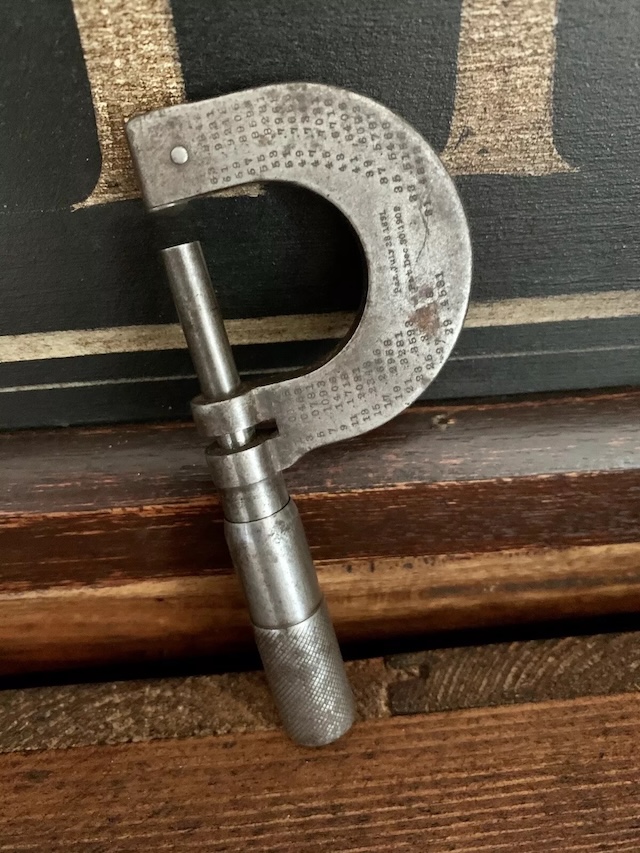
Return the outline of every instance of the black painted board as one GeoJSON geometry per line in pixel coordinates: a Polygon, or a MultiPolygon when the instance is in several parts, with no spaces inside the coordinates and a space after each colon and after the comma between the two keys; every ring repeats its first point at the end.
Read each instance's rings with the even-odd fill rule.
{"type": "MultiPolygon", "coordinates": [[[[76,210],[71,207],[91,191],[101,169],[92,98],[70,0],[4,0],[0,6],[0,335],[175,322],[175,314],[155,256],[158,245],[187,237],[201,239],[227,318],[355,310],[365,288],[359,246],[340,214],[316,196],[291,188],[273,187],[260,197],[199,199],[185,214],[153,226],[138,199],[76,210]]],[[[469,217],[475,256],[473,302],[626,291],[637,292],[640,276],[640,68],[640,5],[622,0],[559,0],[553,103],[553,134],[559,154],[579,171],[545,176],[465,175],[455,178],[469,217]]],[[[267,82],[306,78],[349,87],[381,100],[413,123],[439,151],[449,136],[454,103],[461,3],[454,0],[371,0],[356,4],[302,0],[276,0],[267,4],[236,0],[172,0],[172,13],[188,99],[207,97],[267,82]]],[[[640,380],[640,308],[621,319],[516,325],[464,330],[453,359],[427,393],[442,398],[635,384],[640,380]]],[[[111,421],[182,416],[195,386],[187,353],[165,351],[0,363],[0,427],[111,421]]],[[[237,347],[239,365],[250,374],[300,367],[327,353],[335,342],[307,341],[237,347]]]]}

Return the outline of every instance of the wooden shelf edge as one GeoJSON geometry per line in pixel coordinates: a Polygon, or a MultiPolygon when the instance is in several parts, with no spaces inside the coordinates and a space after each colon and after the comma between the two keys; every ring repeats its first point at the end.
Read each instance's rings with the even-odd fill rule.
{"type": "MultiPolygon", "coordinates": [[[[633,611],[640,606],[640,391],[442,407],[421,405],[361,439],[311,454],[288,474],[341,638],[346,642],[446,630],[633,611]]],[[[0,460],[8,486],[0,514],[0,674],[218,655],[249,645],[249,625],[223,537],[221,516],[193,429],[183,423],[20,433],[0,436],[0,460]]]]}
{"type": "MultiPolygon", "coordinates": [[[[346,643],[464,629],[587,617],[640,610],[640,542],[555,549],[526,549],[433,557],[416,556],[328,562],[318,565],[320,578],[342,643],[346,643]]],[[[0,676],[35,672],[196,658],[212,660],[252,648],[252,634],[239,585],[234,575],[188,576],[0,594],[0,676]]]]}

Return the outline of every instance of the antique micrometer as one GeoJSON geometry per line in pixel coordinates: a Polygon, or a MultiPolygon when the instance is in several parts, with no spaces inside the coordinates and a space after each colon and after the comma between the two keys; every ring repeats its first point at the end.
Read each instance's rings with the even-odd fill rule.
{"type": "Polygon", "coordinates": [[[241,384],[199,243],[195,242],[168,247],[161,252],[182,327],[196,368],[202,392],[191,405],[200,432],[212,441],[206,459],[222,498],[227,542],[245,593],[261,658],[284,726],[294,741],[307,746],[329,743],[347,731],[354,719],[353,698],[335,635],[295,504],[289,497],[282,473],[306,452],[329,443],[362,434],[393,418],[423,392],[448,358],[464,321],[471,281],[471,248],[467,223],[456,189],[434,151],[414,129],[381,104],[352,92],[320,84],[296,83],[261,87],[213,99],[161,109],[130,119],[126,131],[145,202],[152,213],[225,189],[255,182],[291,182],[313,191],[334,204],[349,220],[362,244],[367,270],[367,296],[351,336],[332,357],[309,372],[259,387],[241,384]]]}

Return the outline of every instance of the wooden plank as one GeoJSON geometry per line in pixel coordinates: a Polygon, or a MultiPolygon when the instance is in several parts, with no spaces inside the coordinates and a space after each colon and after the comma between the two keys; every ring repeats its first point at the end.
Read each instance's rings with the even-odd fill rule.
{"type": "MultiPolygon", "coordinates": [[[[509,551],[477,555],[367,560],[319,564],[320,578],[341,642],[350,643],[460,629],[517,624],[617,613],[631,613],[640,610],[640,544],[628,544],[553,550],[509,551]]],[[[3,593],[0,598],[0,675],[89,667],[213,657],[223,660],[236,652],[253,648],[252,632],[238,583],[232,574],[106,584],[3,593]]]]}
{"type": "MultiPolygon", "coordinates": [[[[288,473],[342,640],[347,641],[464,627],[629,611],[640,606],[640,392],[620,392],[574,398],[552,398],[471,405],[417,406],[385,427],[351,443],[336,444],[304,459],[288,473]]],[[[7,484],[0,512],[0,604],[0,673],[207,655],[240,648],[250,642],[250,632],[222,534],[221,515],[193,429],[186,424],[4,434],[0,439],[0,462],[7,484]]]]}
{"type": "MultiPolygon", "coordinates": [[[[434,500],[422,504],[422,516],[440,512],[439,499],[450,486],[485,502],[484,488],[501,493],[538,490],[542,499],[561,489],[563,480],[580,481],[580,488],[600,501],[599,488],[614,488],[617,477],[630,489],[640,466],[640,390],[575,397],[556,397],[458,405],[416,405],[383,427],[350,441],[336,443],[307,455],[286,473],[290,490],[314,518],[320,505],[337,507],[340,500],[389,510],[401,500],[400,492],[407,493],[403,511],[426,498],[426,490],[434,489],[434,500]],[[385,493],[393,494],[393,501],[384,501],[385,493]]],[[[123,519],[117,534],[121,542],[139,515],[138,526],[148,527],[154,515],[165,515],[173,524],[207,517],[219,522],[221,515],[195,430],[190,424],[168,424],[7,433],[0,434],[0,458],[5,484],[0,512],[5,532],[3,580],[8,580],[8,566],[22,561],[11,552],[11,529],[20,528],[30,539],[58,524],[62,535],[89,528],[95,536],[102,525],[109,536],[109,518],[123,519]]],[[[446,542],[445,551],[474,550],[475,544],[460,549],[466,533],[457,518],[458,536],[423,531],[437,554],[446,542]]],[[[361,547],[371,540],[371,530],[360,533],[361,525],[349,525],[349,537],[361,547]]],[[[317,543],[319,559],[338,556],[330,543],[317,543]]],[[[194,564],[195,555],[188,555],[186,538],[179,544],[184,563],[194,564]]],[[[630,519],[630,526],[609,541],[619,541],[636,529],[630,519]]],[[[149,556],[130,571],[144,576],[149,556]]],[[[342,507],[329,518],[335,527],[344,516],[342,507]]],[[[215,554],[221,541],[219,529],[210,544],[215,554]]]]}
{"type": "Polygon", "coordinates": [[[361,722],[343,741],[316,752],[295,748],[274,731],[0,756],[0,785],[5,795],[0,820],[0,838],[4,851],[118,850],[124,853],[143,850],[247,851],[335,850],[372,853],[385,850],[472,853],[517,849],[523,853],[635,851],[640,843],[639,697],[638,693],[361,722]]]}
{"type": "Polygon", "coordinates": [[[348,663],[360,719],[348,737],[318,752],[295,747],[281,735],[262,673],[232,673],[210,676],[41,687],[0,692],[0,786],[4,797],[0,818],[0,845],[5,851],[116,850],[245,851],[249,845],[264,851],[314,850],[369,851],[394,850],[470,853],[517,848],[526,852],[635,850],[640,842],[638,761],[640,693],[640,633],[620,633],[444,648],[348,663]]]}
{"type": "MultiPolygon", "coordinates": [[[[384,426],[350,441],[336,443],[307,455],[286,473],[290,487],[297,494],[383,486],[395,483],[470,480],[529,475],[608,470],[633,470],[638,466],[640,389],[621,390],[579,395],[553,395],[494,401],[414,405],[384,426]]],[[[191,423],[168,423],[9,432],[0,432],[0,456],[5,480],[0,512],[40,512],[126,506],[135,503],[158,504],[211,495],[210,479],[198,451],[206,443],[198,438],[191,423]]]]}
{"type": "MultiPolygon", "coordinates": [[[[355,694],[358,717],[361,721],[416,714],[594,696],[640,691],[640,632],[625,632],[588,636],[500,642],[480,646],[446,647],[347,662],[348,675],[355,694]]],[[[262,671],[195,676],[32,687],[25,689],[6,689],[0,692],[0,753],[114,744],[171,738],[185,738],[269,730],[280,726],[262,671]]]]}
{"type": "Polygon", "coordinates": [[[602,695],[640,690],[640,634],[635,632],[574,637],[570,636],[449,648],[437,648],[422,652],[390,656],[386,658],[387,667],[401,671],[405,677],[390,679],[387,694],[387,704],[390,716],[477,707],[502,705],[602,695]]]}

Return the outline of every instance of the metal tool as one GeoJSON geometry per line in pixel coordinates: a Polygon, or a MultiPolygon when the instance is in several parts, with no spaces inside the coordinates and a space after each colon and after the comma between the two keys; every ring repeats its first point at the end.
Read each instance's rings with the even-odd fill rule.
{"type": "Polygon", "coordinates": [[[209,467],[222,497],[227,542],[245,592],[259,651],[285,728],[295,742],[305,745],[328,744],[348,730],[354,720],[354,704],[335,634],[319,585],[298,512],[286,489],[282,471],[315,447],[361,434],[391,419],[419,396],[438,373],[450,353],[463,324],[471,281],[471,249],[467,223],[455,187],[434,151],[415,130],[381,104],[351,92],[319,84],[297,83],[262,87],[209,100],[157,110],[129,120],[126,131],[146,205],[153,213],[223,189],[259,181],[289,181],[314,191],[336,205],[350,221],[362,244],[368,273],[367,300],[349,339],[329,360],[307,373],[255,388],[241,384],[199,244],[190,242],[163,250],[162,254],[178,313],[203,391],[191,404],[200,433],[215,442],[206,450],[209,467]]]}

